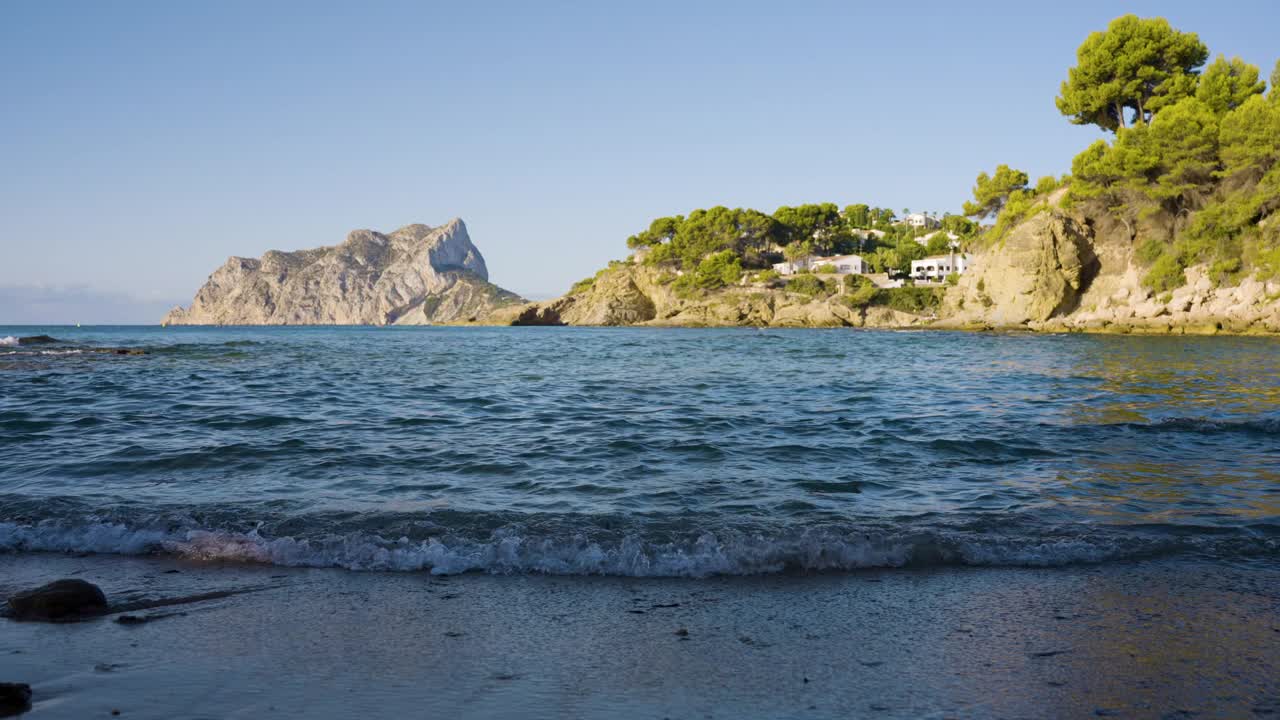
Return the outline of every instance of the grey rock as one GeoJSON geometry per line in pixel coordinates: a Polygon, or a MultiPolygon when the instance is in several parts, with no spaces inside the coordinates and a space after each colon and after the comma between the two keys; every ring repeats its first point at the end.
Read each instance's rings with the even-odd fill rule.
{"type": "Polygon", "coordinates": [[[80,579],[61,579],[37,588],[17,593],[8,599],[8,616],[17,620],[52,621],[66,620],[101,614],[107,610],[106,596],[98,586],[80,579]]]}
{"type": "Polygon", "coordinates": [[[519,297],[488,282],[488,272],[483,257],[471,241],[463,221],[455,218],[441,227],[411,224],[388,234],[367,230],[352,231],[341,245],[291,252],[269,251],[258,259],[233,257],[211,275],[188,308],[175,308],[163,319],[166,325],[278,325],[301,324],[363,325],[426,324],[479,320],[498,308],[523,302],[519,297]]]}

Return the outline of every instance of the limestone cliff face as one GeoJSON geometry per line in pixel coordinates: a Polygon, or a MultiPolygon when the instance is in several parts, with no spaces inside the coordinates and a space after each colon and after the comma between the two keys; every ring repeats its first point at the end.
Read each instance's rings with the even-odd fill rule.
{"type": "Polygon", "coordinates": [[[937,327],[967,328],[1024,329],[1053,332],[1155,333],[1159,334],[1280,333],[1280,283],[1246,277],[1234,285],[1216,286],[1204,265],[1190,267],[1185,272],[1186,284],[1168,293],[1157,293],[1142,285],[1144,270],[1134,254],[1139,238],[1107,219],[1053,209],[1028,219],[1013,230],[1004,242],[974,255],[972,267],[948,293],[937,327]]]}
{"type": "Polygon", "coordinates": [[[776,288],[753,285],[737,286],[696,297],[681,297],[669,286],[670,276],[652,268],[638,265],[618,265],[601,274],[589,289],[548,301],[501,309],[486,319],[486,323],[508,325],[577,325],[614,326],[630,325],[708,327],[755,326],[784,327],[912,327],[929,323],[933,317],[900,312],[884,307],[852,308],[838,297],[814,298],[776,288]]]}
{"type": "Polygon", "coordinates": [[[973,258],[972,271],[963,275],[948,295],[943,325],[983,324],[998,327],[1020,327],[1071,312],[1098,272],[1100,265],[1093,246],[1091,229],[1075,220],[1059,213],[1040,213],[1015,228],[1002,243],[973,258]]]}
{"type": "Polygon", "coordinates": [[[259,259],[233,257],[211,275],[189,308],[175,308],[164,318],[165,324],[264,325],[303,324],[425,324],[471,320],[485,316],[501,307],[524,302],[517,296],[490,283],[483,257],[470,240],[464,223],[456,218],[443,226],[410,225],[388,234],[367,230],[352,231],[341,245],[291,252],[269,251],[259,259]]]}

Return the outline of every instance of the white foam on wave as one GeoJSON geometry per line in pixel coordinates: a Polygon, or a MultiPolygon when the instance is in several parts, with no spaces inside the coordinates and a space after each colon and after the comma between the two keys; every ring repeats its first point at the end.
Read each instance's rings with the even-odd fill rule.
{"type": "MultiPolygon", "coordinates": [[[[693,577],[772,574],[786,570],[833,571],[925,565],[1028,566],[1044,567],[1109,561],[1203,549],[1185,538],[1018,538],[983,535],[944,537],[923,533],[884,537],[859,533],[803,532],[783,537],[737,534],[721,537],[709,532],[685,542],[655,542],[630,535],[607,545],[582,537],[528,537],[511,530],[500,530],[484,540],[408,539],[389,540],[373,535],[334,536],[321,539],[267,538],[255,532],[233,533],[205,530],[171,531],[131,528],[121,524],[104,523],[70,526],[52,522],[29,525],[0,522],[0,551],[45,551],[172,555],[195,560],[246,562],[298,567],[331,567],[362,571],[428,571],[442,575],[474,571],[502,574],[604,575],[642,577],[693,577]]],[[[1277,541],[1267,541],[1253,551],[1273,556],[1280,548],[1277,541]]]]}
{"type": "Polygon", "coordinates": [[[19,345],[19,339],[14,336],[6,336],[1,338],[0,339],[0,346],[15,346],[19,345]]]}

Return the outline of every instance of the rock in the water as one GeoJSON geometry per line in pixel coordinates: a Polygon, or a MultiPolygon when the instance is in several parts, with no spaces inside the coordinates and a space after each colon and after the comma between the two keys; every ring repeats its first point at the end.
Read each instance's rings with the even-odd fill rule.
{"type": "Polygon", "coordinates": [[[31,709],[32,692],[30,686],[23,683],[0,683],[0,717],[4,717],[21,714],[31,709]]]}
{"type": "Polygon", "coordinates": [[[17,593],[8,599],[8,616],[17,620],[57,621],[101,614],[107,610],[106,598],[100,587],[81,579],[62,579],[34,589],[17,593]]]}
{"type": "Polygon", "coordinates": [[[47,335],[38,335],[34,336],[18,337],[18,344],[21,345],[48,344],[57,343],[61,341],[47,335]]]}
{"type": "Polygon", "coordinates": [[[498,308],[523,302],[521,298],[488,282],[487,266],[459,218],[437,228],[416,224],[385,234],[369,230],[353,231],[341,245],[291,252],[269,251],[259,259],[233,257],[211,275],[188,309],[175,308],[164,319],[164,324],[263,325],[311,324],[358,325],[422,324],[480,319],[498,308]]]}

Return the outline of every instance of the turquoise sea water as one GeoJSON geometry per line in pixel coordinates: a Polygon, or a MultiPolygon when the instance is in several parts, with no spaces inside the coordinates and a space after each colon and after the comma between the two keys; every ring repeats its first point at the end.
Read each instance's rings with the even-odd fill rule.
{"type": "Polygon", "coordinates": [[[931,564],[1050,565],[1181,555],[1247,562],[1280,560],[1280,341],[1260,338],[1155,338],[804,330],[511,328],[0,328],[0,550],[150,553],[361,569],[693,576],[931,564]],[[44,333],[60,339],[58,344],[18,345],[10,338],[44,333]],[[118,347],[143,348],[145,356],[92,352],[118,347]]]}

